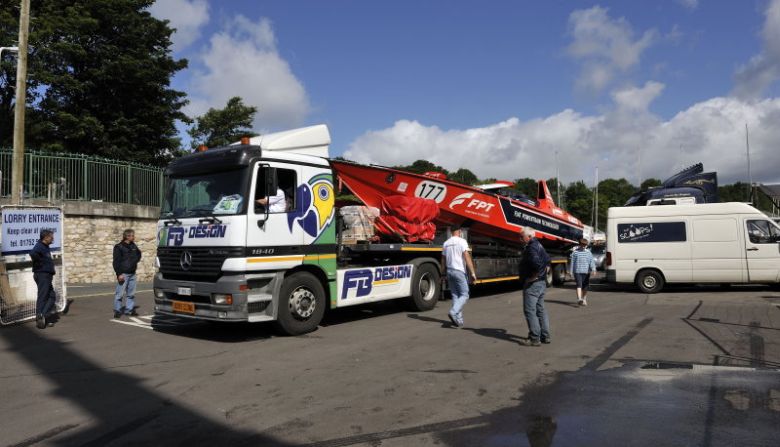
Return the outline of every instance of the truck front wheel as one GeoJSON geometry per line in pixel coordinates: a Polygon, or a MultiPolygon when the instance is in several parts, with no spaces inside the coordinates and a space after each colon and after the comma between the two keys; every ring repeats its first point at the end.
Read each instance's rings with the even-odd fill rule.
{"type": "Polygon", "coordinates": [[[316,277],[306,272],[298,272],[284,279],[280,292],[278,314],[276,325],[281,332],[287,335],[298,335],[310,332],[316,329],[323,318],[326,304],[326,296],[322,285],[316,277]]]}
{"type": "Polygon", "coordinates": [[[441,284],[439,271],[437,267],[430,263],[420,265],[416,268],[412,280],[412,294],[409,298],[409,307],[414,311],[427,311],[433,309],[439,299],[441,292],[441,284]]]}
{"type": "Polygon", "coordinates": [[[653,294],[661,291],[664,286],[665,281],[661,273],[655,270],[642,270],[637,274],[636,281],[637,287],[644,293],[653,294]]]}

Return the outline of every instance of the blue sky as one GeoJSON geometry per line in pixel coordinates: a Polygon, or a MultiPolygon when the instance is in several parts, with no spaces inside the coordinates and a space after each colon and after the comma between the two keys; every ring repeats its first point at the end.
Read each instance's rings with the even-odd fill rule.
{"type": "Polygon", "coordinates": [[[725,1],[661,0],[652,2],[514,1],[467,2],[451,1],[256,1],[158,0],[151,13],[170,20],[174,28],[175,56],[190,59],[190,68],[175,77],[174,86],[190,94],[189,115],[201,114],[210,107],[223,107],[229,97],[235,95],[260,108],[254,128],[261,133],[320,123],[328,124],[332,137],[331,155],[344,155],[357,161],[393,165],[426,158],[449,169],[468,168],[484,178],[551,177],[557,151],[562,181],[592,180],[596,165],[602,178],[623,176],[634,182],[649,176],[666,177],[676,169],[698,161],[719,172],[722,182],[746,179],[745,124],[749,126],[754,180],[780,182],[780,68],[780,0],[725,1]]]}

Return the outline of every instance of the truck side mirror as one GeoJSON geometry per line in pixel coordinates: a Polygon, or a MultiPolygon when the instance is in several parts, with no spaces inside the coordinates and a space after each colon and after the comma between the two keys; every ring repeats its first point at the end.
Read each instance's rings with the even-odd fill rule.
{"type": "Polygon", "coordinates": [[[263,175],[265,180],[264,189],[265,197],[276,195],[278,187],[278,182],[277,173],[276,169],[269,166],[263,166],[263,175]]]}

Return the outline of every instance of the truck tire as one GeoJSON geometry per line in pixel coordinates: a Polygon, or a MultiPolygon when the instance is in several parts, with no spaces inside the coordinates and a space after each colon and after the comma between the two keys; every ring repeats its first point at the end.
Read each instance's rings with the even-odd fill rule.
{"type": "Polygon", "coordinates": [[[565,264],[555,264],[552,269],[552,282],[554,286],[559,287],[563,285],[565,281],[565,277],[566,273],[565,264]]]}
{"type": "Polygon", "coordinates": [[[415,268],[415,271],[412,280],[412,294],[408,299],[408,307],[414,311],[427,311],[432,309],[436,306],[441,294],[441,284],[439,271],[438,267],[430,263],[425,263],[415,268]]]}
{"type": "Polygon", "coordinates": [[[546,270],[545,279],[546,286],[547,288],[552,287],[554,280],[553,268],[552,267],[546,270]]]}
{"type": "Polygon", "coordinates": [[[655,270],[648,269],[638,272],[636,279],[636,285],[642,293],[652,294],[660,292],[664,288],[665,281],[662,274],[655,270]]]}
{"type": "Polygon", "coordinates": [[[278,314],[275,324],[278,330],[286,335],[298,335],[310,332],[316,329],[324,316],[326,301],[326,296],[323,286],[317,278],[306,272],[297,272],[284,279],[280,292],[278,314]]]}

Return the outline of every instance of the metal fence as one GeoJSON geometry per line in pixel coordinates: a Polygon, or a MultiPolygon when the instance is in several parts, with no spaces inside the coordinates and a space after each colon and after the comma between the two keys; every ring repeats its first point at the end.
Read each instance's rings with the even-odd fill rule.
{"type": "MultiPolygon", "coordinates": [[[[163,168],[77,154],[56,154],[31,151],[26,151],[24,163],[24,199],[40,199],[96,201],[154,206],[160,206],[163,192],[163,168]]],[[[0,149],[0,172],[2,176],[0,183],[0,196],[7,197],[11,195],[12,149],[0,149]]]]}

